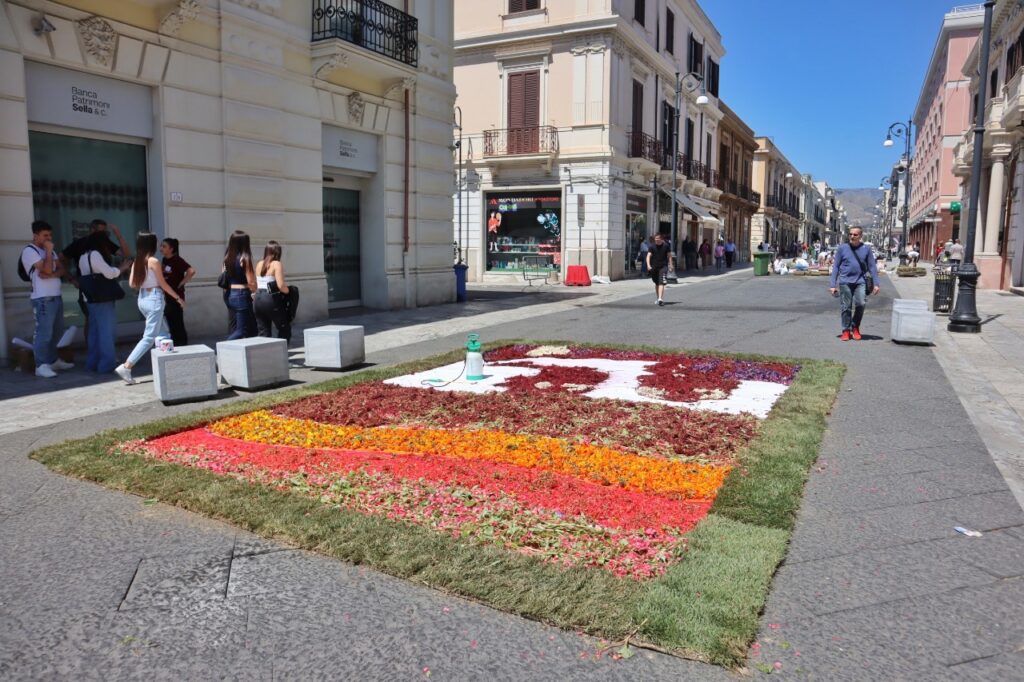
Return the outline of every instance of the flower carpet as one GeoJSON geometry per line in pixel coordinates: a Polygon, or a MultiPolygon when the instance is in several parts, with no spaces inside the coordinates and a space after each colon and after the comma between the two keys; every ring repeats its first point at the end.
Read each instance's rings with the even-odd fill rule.
{"type": "MultiPolygon", "coordinates": [[[[176,492],[139,491],[235,520],[259,532],[295,539],[307,523],[329,523],[331,540],[320,525],[298,543],[407,576],[419,573],[425,582],[560,625],[583,628],[610,636],[628,634],[667,646],[670,651],[734,665],[753,633],[771,574],[784,549],[793,507],[770,519],[762,490],[773,490],[791,506],[797,501],[810,460],[802,453],[796,480],[780,485],[768,478],[792,471],[766,473],[757,451],[766,436],[780,446],[771,426],[782,419],[776,405],[824,365],[606,347],[520,343],[495,347],[485,354],[484,380],[467,381],[455,356],[339,380],[331,390],[301,389],[296,397],[254,402],[249,408],[144,429],[104,445],[102,460],[138,467],[139,479],[161,491],[168,472],[197,472],[184,478],[199,486],[230,487],[231,494],[307,510],[285,524],[269,509],[240,516],[214,499],[192,496],[184,483],[166,484],[176,492]],[[742,597],[711,598],[719,590],[740,590],[742,597]],[[722,616],[706,611],[719,601],[730,604],[722,616]]],[[[816,405],[812,435],[819,439],[826,407],[816,405]]]]}

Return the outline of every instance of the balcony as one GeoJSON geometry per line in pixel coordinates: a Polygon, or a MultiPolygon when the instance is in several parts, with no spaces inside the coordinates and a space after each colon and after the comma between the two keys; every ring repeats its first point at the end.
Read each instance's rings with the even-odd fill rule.
{"type": "Polygon", "coordinates": [[[325,77],[325,72],[335,71],[342,67],[349,71],[378,78],[402,78],[414,74],[418,61],[418,19],[380,0],[312,0],[312,32],[314,67],[316,77],[325,77]],[[357,46],[353,50],[344,45],[357,46]],[[381,61],[377,56],[387,58],[381,61]]]}
{"type": "Polygon", "coordinates": [[[629,158],[641,158],[652,162],[661,167],[665,161],[662,143],[655,138],[645,133],[635,131],[630,134],[629,141],[629,158]]]}
{"type": "Polygon", "coordinates": [[[517,165],[521,166],[538,165],[550,170],[552,160],[559,153],[558,131],[555,127],[548,125],[519,128],[494,129],[483,132],[483,155],[485,160],[492,165],[517,165]]]}

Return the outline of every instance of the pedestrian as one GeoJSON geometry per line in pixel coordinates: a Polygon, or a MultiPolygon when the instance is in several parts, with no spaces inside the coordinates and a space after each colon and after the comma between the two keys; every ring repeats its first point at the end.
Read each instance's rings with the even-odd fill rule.
{"type": "Polygon", "coordinates": [[[964,248],[959,239],[953,239],[953,243],[947,247],[949,258],[952,267],[958,269],[963,259],[964,253],[964,248]]]}
{"type": "Polygon", "coordinates": [[[655,286],[658,306],[664,306],[663,298],[667,277],[667,270],[671,267],[673,259],[671,249],[661,233],[657,233],[647,255],[647,266],[655,286]]]}
{"type": "Polygon", "coordinates": [[[920,257],[920,250],[919,243],[916,243],[912,246],[911,246],[906,255],[908,259],[910,266],[916,268],[920,257]]]}
{"type": "Polygon", "coordinates": [[[165,318],[174,346],[179,347],[188,345],[188,336],[184,321],[184,308],[177,303],[177,298],[185,300],[185,287],[194,277],[196,272],[192,266],[179,255],[179,240],[172,238],[165,238],[160,245],[163,274],[166,281],[176,293],[177,297],[165,294],[165,318]]]}
{"type": "Polygon", "coordinates": [[[652,238],[648,237],[648,238],[641,240],[639,247],[640,271],[641,277],[646,276],[648,272],[647,255],[650,249],[652,238]]]}
{"type": "Polygon", "coordinates": [[[257,326],[252,304],[252,295],[256,288],[256,281],[251,254],[249,234],[237,229],[229,239],[223,262],[222,273],[226,273],[228,287],[226,302],[228,308],[234,315],[234,328],[228,336],[227,340],[252,337],[257,335],[257,326]]]}
{"type": "Polygon", "coordinates": [[[707,268],[710,264],[710,258],[712,250],[708,240],[705,238],[702,242],[699,248],[699,255],[702,270],[707,268]]]}
{"type": "Polygon", "coordinates": [[[697,269],[697,247],[696,240],[688,238],[683,244],[683,254],[685,262],[686,270],[693,270],[697,269]]]}
{"type": "Polygon", "coordinates": [[[87,308],[89,322],[86,326],[87,350],[86,370],[103,374],[111,373],[118,365],[115,352],[116,328],[116,301],[124,298],[125,293],[118,278],[131,267],[132,262],[124,260],[119,268],[113,265],[113,257],[118,249],[103,232],[98,231],[91,234],[82,245],[85,249],[77,263],[79,290],[87,308]]]}
{"type": "Polygon", "coordinates": [[[714,248],[714,259],[716,271],[721,273],[724,268],[725,258],[725,247],[721,239],[719,240],[714,248]]]}
{"type": "Polygon", "coordinates": [[[724,250],[725,256],[726,267],[730,269],[732,268],[735,261],[736,251],[736,245],[733,239],[729,238],[726,242],[724,250]]]}
{"type": "MultiPolygon", "coordinates": [[[[96,218],[89,223],[89,233],[74,240],[62,251],[60,256],[63,265],[69,276],[69,281],[78,288],[77,278],[73,277],[70,272],[72,265],[77,266],[86,250],[87,246],[97,247],[96,242],[90,241],[95,234],[100,234],[109,241],[108,234],[113,234],[117,241],[116,245],[113,241],[109,250],[106,246],[101,246],[97,249],[103,254],[113,254],[104,258],[110,258],[119,252],[124,259],[130,263],[131,255],[127,242],[116,225],[107,223],[104,219],[96,218]]],[[[78,300],[79,306],[88,325],[88,307],[83,294],[79,292],[78,300]]]]}
{"type": "Polygon", "coordinates": [[[141,232],[137,235],[135,259],[131,267],[129,283],[132,288],[138,289],[137,307],[145,319],[144,333],[125,362],[113,370],[128,385],[135,383],[131,371],[138,362],[154,345],[157,337],[166,331],[166,323],[164,318],[165,304],[165,292],[184,308],[184,301],[164,278],[160,261],[156,257],[159,248],[156,235],[149,232],[141,232]]]}
{"type": "Polygon", "coordinates": [[[278,242],[270,240],[265,247],[263,257],[256,265],[256,289],[253,306],[258,328],[258,335],[262,337],[273,337],[271,323],[277,329],[278,337],[290,342],[291,336],[291,319],[288,306],[289,287],[286,283],[282,257],[282,248],[278,242]]]}
{"type": "Polygon", "coordinates": [[[849,233],[849,242],[840,245],[836,251],[830,284],[831,295],[840,297],[842,330],[840,337],[843,341],[853,340],[861,340],[860,326],[866,302],[866,296],[879,293],[878,274],[875,259],[871,249],[862,243],[862,229],[854,226],[849,233]],[[871,292],[867,291],[867,274],[871,277],[871,292]]]}
{"type": "Polygon", "coordinates": [[[63,303],[61,293],[61,278],[66,270],[54,250],[52,227],[44,221],[38,220],[31,223],[32,241],[23,248],[21,252],[19,274],[23,280],[31,282],[30,300],[33,309],[34,325],[33,349],[36,377],[51,378],[56,376],[56,370],[72,369],[75,365],[58,359],[57,344],[63,334],[63,303]]]}

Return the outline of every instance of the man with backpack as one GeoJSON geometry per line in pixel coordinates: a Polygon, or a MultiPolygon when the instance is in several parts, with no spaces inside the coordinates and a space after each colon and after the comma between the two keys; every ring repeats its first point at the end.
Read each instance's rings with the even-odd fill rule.
{"type": "Polygon", "coordinates": [[[841,309],[841,319],[843,327],[840,337],[842,341],[861,340],[860,324],[863,316],[867,295],[879,293],[877,265],[871,249],[862,243],[862,229],[854,226],[849,233],[849,242],[840,245],[836,250],[831,276],[831,295],[840,297],[841,309]]]}
{"type": "Polygon", "coordinates": [[[55,370],[71,369],[75,365],[58,359],[57,345],[63,333],[63,304],[61,294],[61,278],[64,273],[64,268],[54,250],[51,225],[38,219],[32,223],[33,241],[24,247],[19,260],[18,275],[32,285],[30,297],[34,315],[34,336],[33,345],[36,377],[51,378],[57,375],[55,370]]]}

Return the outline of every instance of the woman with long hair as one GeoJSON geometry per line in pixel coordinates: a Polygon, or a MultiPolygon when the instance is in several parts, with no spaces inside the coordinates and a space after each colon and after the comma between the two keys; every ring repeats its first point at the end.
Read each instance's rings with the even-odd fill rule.
{"type": "Polygon", "coordinates": [[[290,342],[291,336],[291,325],[287,299],[291,291],[286,283],[282,259],[282,247],[277,241],[269,240],[265,248],[263,257],[255,267],[257,286],[254,302],[254,309],[259,337],[272,337],[271,322],[277,329],[278,337],[290,342]]]}
{"type": "MultiPolygon", "coordinates": [[[[185,299],[185,287],[196,274],[195,269],[179,255],[179,240],[172,238],[165,238],[160,245],[164,277],[175,291],[178,298],[185,299]]],[[[176,298],[165,294],[165,318],[173,343],[176,347],[188,345],[188,335],[184,323],[183,307],[178,304],[176,298]]]]}
{"type": "Polygon", "coordinates": [[[256,336],[257,330],[253,307],[252,295],[256,288],[256,280],[253,265],[249,235],[243,231],[237,230],[230,236],[224,258],[222,271],[226,272],[229,285],[226,303],[229,310],[234,316],[234,327],[226,340],[231,340],[256,336]]]}
{"type": "Polygon", "coordinates": [[[156,337],[166,330],[166,324],[164,319],[165,303],[165,293],[183,307],[184,301],[163,277],[161,264],[156,255],[158,246],[156,234],[148,232],[142,232],[137,235],[136,246],[136,256],[131,268],[129,283],[132,288],[138,289],[138,309],[145,319],[145,327],[143,335],[125,362],[113,371],[128,384],[134,384],[131,371],[144,354],[154,346],[156,337]]]}

